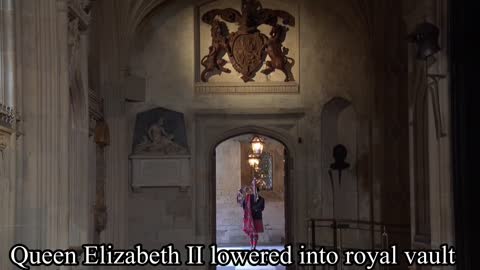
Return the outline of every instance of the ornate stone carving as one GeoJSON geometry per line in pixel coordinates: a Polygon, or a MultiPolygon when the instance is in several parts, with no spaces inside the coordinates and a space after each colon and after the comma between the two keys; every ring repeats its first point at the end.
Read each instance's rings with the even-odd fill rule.
{"type": "Polygon", "coordinates": [[[287,56],[289,50],[282,45],[285,40],[288,29],[287,27],[278,24],[273,26],[270,33],[270,37],[267,42],[267,47],[266,51],[271,60],[266,62],[267,68],[261,71],[267,75],[273,72],[277,69],[281,70],[286,75],[285,82],[292,81],[294,80],[291,70],[295,62],[293,58],[287,56]]]}
{"type": "Polygon", "coordinates": [[[16,118],[16,114],[14,109],[11,107],[9,107],[0,103],[0,126],[3,126],[8,128],[12,128],[14,124],[16,118]]]}
{"type": "Polygon", "coordinates": [[[10,143],[10,136],[15,132],[13,129],[0,125],[0,154],[7,148],[10,143]]]}
{"type": "Polygon", "coordinates": [[[201,76],[202,81],[207,81],[207,75],[212,72],[216,72],[219,74],[222,72],[229,73],[232,71],[223,66],[228,62],[223,59],[227,49],[226,40],[225,36],[228,34],[228,29],[225,23],[218,20],[213,20],[211,28],[212,44],[209,48],[209,54],[203,57],[201,61],[202,66],[204,66],[204,70],[202,71],[201,76]]]}
{"type": "Polygon", "coordinates": [[[166,131],[165,124],[165,120],[159,117],[158,122],[151,124],[148,130],[147,135],[143,137],[143,141],[135,146],[135,153],[155,153],[167,155],[176,154],[186,154],[187,150],[182,146],[178,144],[174,141],[175,137],[174,135],[166,131]]]}
{"type": "Polygon", "coordinates": [[[0,152],[3,152],[6,148],[8,144],[9,139],[9,135],[6,135],[8,134],[2,132],[1,130],[0,133],[0,152]]]}
{"type": "Polygon", "coordinates": [[[149,111],[138,114],[135,127],[133,150],[134,154],[146,154],[169,155],[185,155],[189,153],[187,146],[184,120],[183,118],[183,114],[161,108],[157,108],[149,111]]]}
{"type": "Polygon", "coordinates": [[[242,78],[244,82],[251,81],[257,72],[261,67],[265,59],[265,54],[264,50],[267,39],[265,35],[259,32],[251,33],[247,33],[235,32],[230,35],[229,40],[229,54],[228,54],[234,68],[243,75],[242,78]]]}
{"type": "Polygon", "coordinates": [[[184,187],[189,185],[190,155],[187,143],[186,132],[184,118],[182,113],[169,110],[162,108],[156,108],[137,114],[133,142],[133,154],[129,156],[131,167],[131,184],[134,191],[138,188],[167,187],[177,186],[178,187],[184,187]]]}
{"type": "Polygon", "coordinates": [[[207,82],[209,76],[231,71],[223,67],[227,63],[223,58],[226,51],[234,69],[242,74],[242,78],[244,82],[252,81],[258,71],[262,66],[265,61],[267,54],[271,58],[267,63],[267,67],[262,73],[269,74],[277,69],[283,71],[286,75],[285,82],[294,80],[291,69],[294,64],[293,59],[287,57],[288,49],[283,47],[283,43],[285,39],[288,27],[278,24],[278,18],[281,18],[284,25],[295,26],[295,18],[290,14],[284,11],[278,10],[265,9],[258,0],[242,0],[242,13],[232,8],[222,9],[214,9],[207,12],[202,16],[202,21],[211,25],[212,39],[212,44],[209,49],[209,54],[202,59],[202,64],[205,68],[202,73],[201,77],[202,81],[207,82]],[[228,28],[225,23],[219,20],[218,17],[227,22],[239,24],[238,31],[228,34],[228,28]],[[258,30],[258,26],[264,24],[269,25],[273,27],[270,33],[270,38],[258,30]]]}

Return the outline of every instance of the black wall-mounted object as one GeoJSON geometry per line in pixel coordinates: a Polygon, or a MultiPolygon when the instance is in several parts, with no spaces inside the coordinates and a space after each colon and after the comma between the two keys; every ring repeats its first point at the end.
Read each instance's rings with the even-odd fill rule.
{"type": "Polygon", "coordinates": [[[341,175],[342,171],[350,167],[350,164],[346,162],[347,153],[348,153],[347,149],[344,145],[340,144],[337,144],[333,149],[333,155],[334,161],[330,166],[330,170],[329,172],[331,180],[332,178],[331,171],[334,170],[338,171],[339,181],[340,184],[341,182],[341,175]]]}

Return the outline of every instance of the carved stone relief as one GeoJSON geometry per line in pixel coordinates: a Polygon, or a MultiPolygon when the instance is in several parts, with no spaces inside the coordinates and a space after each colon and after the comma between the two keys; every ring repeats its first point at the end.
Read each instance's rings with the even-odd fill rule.
{"type": "Polygon", "coordinates": [[[0,126],[3,126],[8,128],[12,128],[14,124],[16,116],[15,110],[11,107],[9,107],[0,103],[0,126]]]}
{"type": "Polygon", "coordinates": [[[189,186],[190,156],[187,140],[184,118],[183,114],[163,108],[156,108],[137,114],[132,149],[133,153],[130,157],[131,165],[131,184],[133,191],[138,188],[180,187],[185,187],[189,186]]]}
{"type": "Polygon", "coordinates": [[[3,152],[6,148],[8,145],[9,138],[9,134],[5,133],[2,131],[0,131],[0,152],[3,152]]]}
{"type": "Polygon", "coordinates": [[[8,147],[10,143],[11,137],[14,132],[14,130],[9,128],[3,127],[0,124],[0,178],[3,177],[7,177],[9,173],[7,164],[8,162],[8,158],[5,151],[8,147]]]}
{"type": "Polygon", "coordinates": [[[0,156],[1,154],[0,166],[3,166],[4,161],[3,160],[3,152],[8,146],[10,142],[10,136],[15,132],[14,129],[15,122],[16,118],[16,114],[13,108],[9,107],[6,106],[0,103],[0,156]]]}
{"type": "Polygon", "coordinates": [[[149,111],[138,114],[136,120],[133,147],[133,153],[138,154],[176,155],[184,155],[189,153],[187,145],[185,127],[183,114],[165,109],[161,108],[157,108],[149,111]]]}
{"type": "Polygon", "coordinates": [[[223,66],[227,63],[222,57],[227,54],[235,70],[242,74],[242,81],[247,82],[252,81],[255,76],[257,71],[261,68],[268,54],[270,60],[265,63],[267,67],[261,72],[267,75],[278,69],[282,71],[285,75],[285,82],[294,81],[293,75],[291,69],[295,62],[292,58],[287,56],[289,49],[282,46],[289,28],[283,25],[295,26],[295,18],[289,13],[285,11],[263,8],[259,0],[242,0],[241,9],[241,13],[233,8],[219,9],[213,9],[203,14],[202,21],[207,24],[211,25],[211,31],[212,43],[209,49],[209,54],[203,57],[201,63],[204,68],[201,75],[202,82],[207,82],[209,77],[213,74],[230,73],[231,71],[223,66]],[[271,26],[270,37],[260,32],[257,28],[263,24],[271,26]],[[239,26],[238,31],[229,33],[229,29],[224,21],[231,23],[237,23],[239,26]],[[281,18],[284,25],[278,24],[278,18],[281,18]]]}

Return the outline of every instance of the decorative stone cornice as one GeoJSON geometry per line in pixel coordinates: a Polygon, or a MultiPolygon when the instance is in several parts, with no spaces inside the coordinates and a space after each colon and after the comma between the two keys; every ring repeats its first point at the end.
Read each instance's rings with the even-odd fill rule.
{"type": "Polygon", "coordinates": [[[299,94],[299,87],[298,83],[294,82],[273,82],[269,83],[256,83],[247,85],[240,83],[195,83],[195,95],[216,94],[216,95],[223,94],[289,94],[299,94]]]}

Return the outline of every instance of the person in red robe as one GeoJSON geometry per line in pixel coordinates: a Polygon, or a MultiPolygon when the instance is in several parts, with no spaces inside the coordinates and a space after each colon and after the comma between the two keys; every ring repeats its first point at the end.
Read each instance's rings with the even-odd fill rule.
{"type": "Polygon", "coordinates": [[[262,217],[262,213],[265,207],[265,202],[263,197],[259,195],[259,191],[258,187],[255,187],[255,190],[248,186],[245,198],[242,203],[242,206],[244,210],[244,215],[243,224],[244,222],[243,231],[246,233],[250,240],[251,249],[256,249],[258,242],[258,234],[264,232],[264,229],[262,217]]]}

